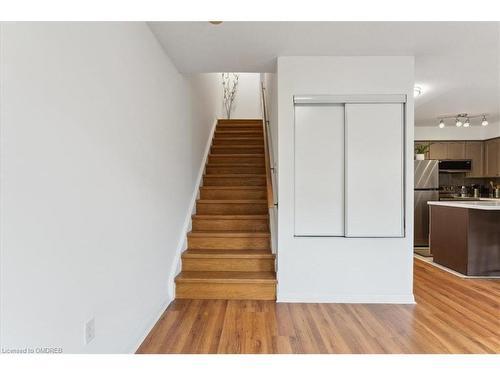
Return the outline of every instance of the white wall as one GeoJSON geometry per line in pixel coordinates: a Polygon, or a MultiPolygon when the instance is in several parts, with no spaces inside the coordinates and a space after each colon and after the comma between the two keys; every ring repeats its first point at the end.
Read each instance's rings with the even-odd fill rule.
{"type": "MultiPolygon", "coordinates": [[[[278,90],[279,200],[278,246],[278,301],[317,302],[383,302],[412,303],[413,249],[413,106],[414,64],[413,57],[278,57],[278,90]],[[408,94],[406,122],[406,238],[293,238],[294,181],[293,168],[294,150],[293,131],[294,118],[293,95],[313,95],[316,94],[408,94]]],[[[369,181],[367,181],[366,194],[370,194],[369,181]]],[[[378,220],[384,220],[382,211],[378,220]]]]}
{"type": "MultiPolygon", "coordinates": [[[[260,90],[260,73],[239,73],[239,80],[237,92],[230,117],[235,119],[240,118],[256,119],[261,117],[260,90]]],[[[222,79],[220,74],[218,74],[220,85],[220,102],[219,106],[220,110],[219,114],[221,118],[226,118],[226,113],[224,109],[222,98],[223,97],[222,90],[222,79]]]]}
{"type": "Polygon", "coordinates": [[[184,225],[206,141],[216,110],[211,102],[200,104],[192,93],[199,89],[211,90],[210,83],[198,77],[187,79],[178,73],[145,24],[134,23],[6,23],[1,25],[0,42],[1,208],[1,284],[1,345],[3,349],[50,347],[62,347],[64,352],[129,352],[134,350],[173,297],[170,271],[175,264],[184,225]],[[90,317],[95,317],[96,339],[87,346],[83,345],[83,326],[90,317]],[[192,104],[197,111],[194,117],[189,116],[192,104]]]}
{"type": "Polygon", "coordinates": [[[481,140],[493,138],[500,136],[500,122],[494,122],[485,127],[476,125],[468,128],[458,128],[453,125],[453,121],[449,121],[449,125],[442,129],[440,129],[436,124],[432,126],[415,126],[415,140],[481,140]]]}

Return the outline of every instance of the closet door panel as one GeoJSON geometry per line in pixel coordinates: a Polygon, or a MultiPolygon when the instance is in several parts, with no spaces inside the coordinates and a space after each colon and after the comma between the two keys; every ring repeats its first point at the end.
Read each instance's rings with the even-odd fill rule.
{"type": "Polygon", "coordinates": [[[346,187],[346,202],[345,231],[347,237],[400,237],[404,236],[404,127],[404,116],[403,103],[375,103],[371,104],[345,104],[346,134],[346,187]]]}
{"type": "Polygon", "coordinates": [[[297,104],[295,108],[295,190],[294,194],[295,204],[294,220],[296,236],[344,236],[344,105],[338,104],[297,104]]]}

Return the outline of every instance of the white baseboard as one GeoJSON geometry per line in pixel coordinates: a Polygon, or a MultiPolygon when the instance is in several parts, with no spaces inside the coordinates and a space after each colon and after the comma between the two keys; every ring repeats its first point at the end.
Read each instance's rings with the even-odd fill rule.
{"type": "Polygon", "coordinates": [[[147,336],[159,320],[164,312],[168,307],[173,300],[169,298],[170,299],[168,299],[162,303],[150,320],[146,329],[140,336],[138,340],[134,346],[132,347],[130,351],[127,351],[127,353],[132,354],[136,353],[140,346],[146,338],[147,336]]]}
{"type": "Polygon", "coordinates": [[[198,196],[199,189],[201,185],[206,163],[207,161],[211,146],[214,133],[218,120],[216,117],[213,122],[205,148],[203,159],[202,159],[198,174],[192,194],[191,200],[189,204],[188,208],[178,242],[174,259],[169,275],[168,282],[169,299],[173,300],[175,297],[175,284],[174,280],[180,269],[181,255],[186,247],[186,236],[191,227],[191,216],[195,213],[196,203],[198,196]]]}
{"type": "Polygon", "coordinates": [[[413,294],[407,295],[325,295],[311,294],[306,296],[293,294],[282,293],[278,293],[277,303],[341,303],[364,304],[416,304],[413,294]]]}

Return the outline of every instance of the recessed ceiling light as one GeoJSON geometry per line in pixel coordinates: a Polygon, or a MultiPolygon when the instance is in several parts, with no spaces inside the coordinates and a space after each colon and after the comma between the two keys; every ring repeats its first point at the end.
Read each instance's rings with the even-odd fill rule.
{"type": "Polygon", "coordinates": [[[213,25],[218,25],[222,23],[224,21],[209,21],[209,23],[211,23],[213,25]]]}
{"type": "Polygon", "coordinates": [[[421,87],[419,86],[414,86],[414,97],[417,97],[423,94],[423,91],[421,87]]]}

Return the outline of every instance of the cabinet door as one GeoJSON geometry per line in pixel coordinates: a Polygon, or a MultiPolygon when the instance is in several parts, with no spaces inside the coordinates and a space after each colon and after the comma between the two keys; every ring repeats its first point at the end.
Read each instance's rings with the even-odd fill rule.
{"type": "Polygon", "coordinates": [[[344,236],[344,106],[331,104],[325,105],[301,105],[295,105],[295,209],[294,216],[296,236],[344,236]]]}
{"type": "Polygon", "coordinates": [[[445,142],[432,142],[430,148],[430,159],[434,159],[441,160],[447,159],[447,143],[445,142]]]}
{"type": "Polygon", "coordinates": [[[472,170],[466,175],[469,177],[479,177],[483,176],[484,152],[484,143],[481,141],[467,141],[465,147],[465,159],[469,159],[472,160],[472,170]]]}
{"type": "Polygon", "coordinates": [[[461,141],[463,142],[448,142],[447,145],[447,159],[454,159],[456,160],[465,159],[465,142],[461,141]]]}
{"type": "Polygon", "coordinates": [[[497,139],[493,139],[485,142],[485,177],[494,177],[500,175],[499,168],[499,164],[500,160],[499,155],[499,143],[497,139]]]}
{"type": "Polygon", "coordinates": [[[404,117],[403,104],[397,103],[379,103],[375,104],[346,104],[346,169],[345,173],[346,183],[346,224],[346,237],[400,237],[404,235],[404,159],[403,155],[404,135],[404,117]]]}
{"type": "Polygon", "coordinates": [[[500,138],[497,138],[496,141],[497,147],[496,145],[497,155],[497,171],[496,176],[500,176],[500,138]]]}

